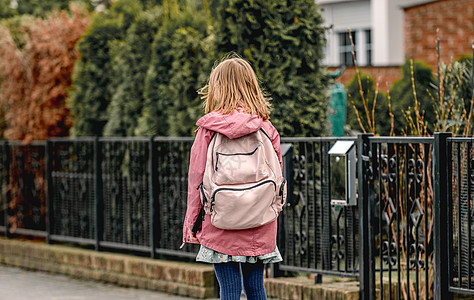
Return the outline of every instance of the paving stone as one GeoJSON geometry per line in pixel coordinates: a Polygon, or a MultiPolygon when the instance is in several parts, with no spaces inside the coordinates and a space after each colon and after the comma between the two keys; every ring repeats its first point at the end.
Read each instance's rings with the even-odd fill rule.
{"type": "Polygon", "coordinates": [[[89,300],[93,299],[102,300],[159,300],[163,299],[174,300],[191,300],[197,298],[191,298],[181,297],[153,291],[139,289],[119,287],[115,285],[102,283],[93,281],[79,280],[67,276],[40,272],[35,272],[13,267],[4,266],[0,265],[0,299],[31,300],[89,300]]]}

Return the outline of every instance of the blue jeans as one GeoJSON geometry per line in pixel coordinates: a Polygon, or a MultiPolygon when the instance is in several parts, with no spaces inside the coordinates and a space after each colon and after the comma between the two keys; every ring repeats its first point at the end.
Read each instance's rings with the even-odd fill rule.
{"type": "Polygon", "coordinates": [[[238,263],[234,262],[222,263],[218,263],[214,264],[215,273],[219,283],[220,289],[220,299],[227,300],[239,300],[241,295],[242,288],[243,286],[247,299],[260,300],[267,300],[264,284],[264,269],[263,262],[260,261],[256,263],[238,263]]]}

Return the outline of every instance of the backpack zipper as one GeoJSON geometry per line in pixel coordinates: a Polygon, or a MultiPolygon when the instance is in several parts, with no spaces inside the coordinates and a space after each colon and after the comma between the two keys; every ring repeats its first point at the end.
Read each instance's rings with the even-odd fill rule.
{"type": "Polygon", "coordinates": [[[249,190],[260,186],[267,183],[273,183],[273,184],[276,190],[276,185],[275,181],[271,180],[266,180],[264,181],[259,183],[259,184],[246,188],[219,188],[216,190],[214,192],[211,197],[210,208],[210,212],[212,212],[215,201],[215,196],[217,192],[224,190],[236,191],[240,191],[249,190]]]}
{"type": "Polygon", "coordinates": [[[230,154],[228,153],[224,153],[216,152],[216,164],[215,171],[219,170],[218,169],[217,164],[218,166],[219,155],[229,156],[240,155],[252,155],[258,150],[258,146],[256,149],[251,152],[247,153],[234,153],[230,154]]]}

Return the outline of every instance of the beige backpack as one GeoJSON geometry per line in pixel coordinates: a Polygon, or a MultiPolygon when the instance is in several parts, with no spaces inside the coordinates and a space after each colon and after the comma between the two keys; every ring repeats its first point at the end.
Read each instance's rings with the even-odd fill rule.
{"type": "Polygon", "coordinates": [[[215,227],[233,230],[253,228],[266,224],[276,219],[286,200],[286,181],[283,177],[279,161],[270,139],[265,130],[261,129],[253,133],[232,140],[219,133],[215,133],[209,145],[203,182],[200,187],[201,191],[201,199],[205,213],[211,215],[211,222],[215,227]]]}

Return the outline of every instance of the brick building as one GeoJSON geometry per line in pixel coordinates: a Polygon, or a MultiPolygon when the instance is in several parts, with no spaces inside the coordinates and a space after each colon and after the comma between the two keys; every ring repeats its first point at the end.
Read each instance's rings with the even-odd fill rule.
{"type": "Polygon", "coordinates": [[[458,58],[462,55],[467,54],[472,54],[472,44],[474,41],[474,0],[443,0],[412,6],[408,6],[404,8],[405,21],[404,25],[405,47],[405,54],[407,58],[420,59],[428,63],[431,67],[436,68],[437,62],[436,40],[438,35],[440,39],[440,57],[442,62],[447,63],[458,58]]]}
{"type": "Polygon", "coordinates": [[[315,0],[321,7],[325,25],[328,29],[327,36],[326,57],[323,62],[333,71],[342,65],[349,66],[338,80],[345,84],[352,80],[355,71],[352,66],[348,28],[351,28],[358,66],[367,73],[371,74],[379,83],[382,90],[388,89],[401,75],[400,67],[406,59],[410,58],[423,60],[435,69],[437,65],[436,40],[438,28],[440,40],[442,62],[449,63],[452,59],[457,59],[462,55],[472,53],[471,45],[474,40],[474,0],[315,0]]]}

